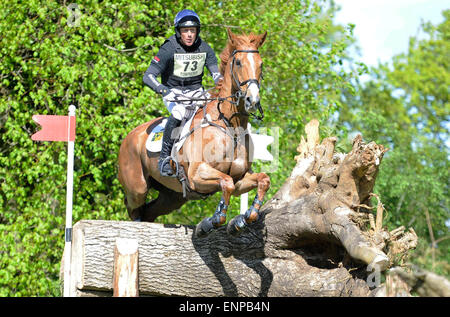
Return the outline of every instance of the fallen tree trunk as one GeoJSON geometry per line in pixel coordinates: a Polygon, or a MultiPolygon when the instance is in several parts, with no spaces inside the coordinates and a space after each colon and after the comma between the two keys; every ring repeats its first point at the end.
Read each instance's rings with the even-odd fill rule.
{"type": "Polygon", "coordinates": [[[365,144],[360,136],[354,139],[352,152],[345,154],[334,153],[335,138],[326,138],[319,144],[318,122],[314,120],[306,126],[307,139],[302,138],[298,150],[297,163],[290,176],[281,188],[262,208],[263,215],[259,221],[238,237],[228,236],[224,227],[216,230],[205,238],[195,238],[192,226],[171,226],[153,223],[118,222],[112,221],[81,221],[74,226],[72,262],[72,295],[93,295],[97,291],[112,292],[114,243],[117,238],[128,238],[137,239],[139,243],[139,295],[186,296],[374,296],[380,288],[380,273],[389,267],[395,255],[404,254],[418,242],[413,229],[406,233],[403,228],[389,233],[381,227],[382,204],[378,203],[376,224],[371,211],[370,200],[378,169],[386,149],[374,143],[365,144]]]}
{"type": "Polygon", "coordinates": [[[308,254],[281,252],[275,257],[265,254],[263,240],[257,237],[231,238],[224,229],[219,229],[207,238],[193,240],[192,235],[194,228],[186,226],[167,226],[161,224],[109,221],[88,221],[79,221],[74,227],[74,238],[72,276],[74,282],[71,288],[74,296],[92,295],[92,291],[103,291],[112,292],[114,253],[114,245],[117,238],[137,239],[139,243],[139,294],[144,295],[171,296],[315,296],[368,295],[369,290],[363,281],[357,281],[344,267],[324,268],[311,266],[308,261],[314,261],[314,257],[308,258],[308,254]]]}

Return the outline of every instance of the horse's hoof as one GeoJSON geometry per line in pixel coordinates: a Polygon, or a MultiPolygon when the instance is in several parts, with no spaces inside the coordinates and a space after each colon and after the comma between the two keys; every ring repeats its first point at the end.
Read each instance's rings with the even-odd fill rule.
{"type": "Polygon", "coordinates": [[[238,215],[229,222],[227,226],[227,232],[229,235],[236,236],[242,233],[245,229],[247,227],[244,216],[242,215],[238,215]]]}
{"type": "Polygon", "coordinates": [[[263,212],[259,212],[258,218],[254,221],[249,223],[249,224],[246,225],[251,228],[252,228],[256,227],[262,223],[263,223],[265,218],[265,214],[263,212]]]}
{"type": "Polygon", "coordinates": [[[202,238],[207,236],[212,231],[214,227],[210,218],[205,218],[196,226],[195,231],[195,236],[198,238],[202,238]]]}

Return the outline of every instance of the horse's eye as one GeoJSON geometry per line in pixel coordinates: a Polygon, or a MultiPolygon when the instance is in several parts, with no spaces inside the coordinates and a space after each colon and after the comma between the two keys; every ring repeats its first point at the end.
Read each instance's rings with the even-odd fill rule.
{"type": "Polygon", "coordinates": [[[240,60],[238,59],[236,59],[236,65],[239,67],[243,66],[242,65],[240,60]]]}

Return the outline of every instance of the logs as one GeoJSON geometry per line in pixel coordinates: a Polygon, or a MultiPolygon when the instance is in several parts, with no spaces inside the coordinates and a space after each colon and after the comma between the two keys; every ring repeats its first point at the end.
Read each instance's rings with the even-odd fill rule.
{"type": "Polygon", "coordinates": [[[306,252],[297,254],[289,252],[279,252],[276,257],[269,257],[265,254],[263,239],[254,237],[250,234],[240,238],[233,238],[227,235],[225,228],[221,228],[203,239],[193,239],[193,227],[185,226],[170,226],[154,223],[141,223],[120,221],[105,221],[83,220],[74,225],[71,296],[111,296],[113,288],[114,256],[115,241],[119,238],[136,239],[139,243],[139,295],[162,296],[331,296],[350,295],[367,296],[370,292],[364,281],[356,279],[343,267],[323,268],[311,266],[308,262],[314,263],[314,256],[306,252]]]}

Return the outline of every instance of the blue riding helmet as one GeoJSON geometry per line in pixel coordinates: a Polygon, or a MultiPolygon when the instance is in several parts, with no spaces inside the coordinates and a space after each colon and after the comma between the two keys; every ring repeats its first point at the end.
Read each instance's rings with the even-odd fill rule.
{"type": "Polygon", "coordinates": [[[193,11],[191,10],[185,9],[177,13],[174,20],[174,24],[176,35],[179,39],[180,33],[179,28],[184,27],[196,27],[197,29],[197,39],[200,32],[200,27],[201,25],[199,16],[193,11]]]}
{"type": "Polygon", "coordinates": [[[179,12],[178,12],[174,20],[174,24],[175,28],[186,26],[191,26],[200,27],[200,19],[198,15],[193,11],[191,10],[185,9],[179,12]]]}

